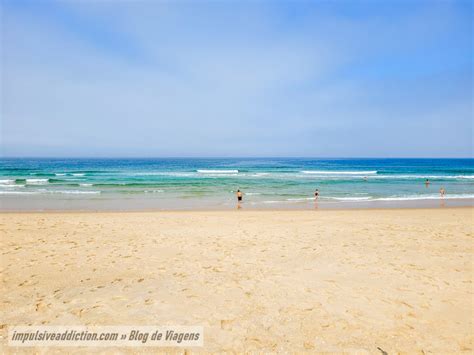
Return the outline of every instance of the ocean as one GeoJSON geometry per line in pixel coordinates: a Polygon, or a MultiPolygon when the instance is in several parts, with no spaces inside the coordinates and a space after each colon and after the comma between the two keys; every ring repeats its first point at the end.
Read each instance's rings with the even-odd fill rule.
{"type": "Polygon", "coordinates": [[[2,158],[0,172],[0,201],[2,210],[85,209],[111,210],[156,209],[234,208],[236,204],[235,193],[239,188],[244,194],[243,208],[315,208],[314,191],[319,188],[320,196],[315,206],[319,208],[418,206],[443,204],[474,205],[474,159],[319,159],[297,158],[211,158],[120,159],[36,159],[2,158]],[[439,191],[442,186],[446,191],[445,197],[441,199],[439,191]],[[425,186],[425,179],[429,179],[430,184],[425,186]]]}

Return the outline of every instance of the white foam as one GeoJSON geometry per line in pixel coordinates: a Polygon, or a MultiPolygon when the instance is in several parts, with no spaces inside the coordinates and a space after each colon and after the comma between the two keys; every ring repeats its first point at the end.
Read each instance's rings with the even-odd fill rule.
{"type": "Polygon", "coordinates": [[[331,199],[343,201],[362,201],[369,200],[372,198],[367,196],[368,197],[331,197],[331,199]]]}
{"type": "Polygon", "coordinates": [[[148,193],[161,193],[165,191],[163,190],[157,189],[159,190],[146,190],[143,192],[148,193]]]}
{"type": "Polygon", "coordinates": [[[47,191],[47,193],[51,193],[66,194],[99,194],[102,192],[98,191],[89,191],[71,190],[49,190],[51,191],[47,191]]]}
{"type": "Polygon", "coordinates": [[[0,195],[19,194],[17,195],[24,194],[37,194],[40,192],[24,191],[0,191],[0,195]]]}
{"type": "Polygon", "coordinates": [[[183,172],[171,172],[167,173],[162,173],[158,175],[164,175],[178,177],[184,177],[195,176],[195,173],[183,172]]]}
{"type": "Polygon", "coordinates": [[[100,191],[91,191],[71,190],[53,190],[52,190],[41,189],[36,191],[39,191],[40,193],[49,194],[100,194],[100,191]]]}
{"type": "Polygon", "coordinates": [[[20,188],[24,188],[25,186],[26,185],[14,184],[0,184],[0,189],[5,189],[10,190],[20,188]]]}
{"type": "Polygon", "coordinates": [[[394,174],[392,175],[382,175],[372,176],[369,178],[384,179],[474,179],[474,175],[430,175],[408,174],[394,174]]]}
{"type": "Polygon", "coordinates": [[[214,170],[198,169],[197,171],[198,173],[207,174],[232,174],[239,173],[239,170],[214,170]]]}
{"type": "Polygon", "coordinates": [[[11,185],[15,184],[15,180],[13,179],[1,179],[0,181],[0,185],[11,185]]]}
{"type": "Polygon", "coordinates": [[[40,190],[32,191],[0,191],[0,194],[16,194],[20,195],[29,194],[100,194],[100,191],[90,191],[68,190],[52,190],[38,189],[40,190]]]}
{"type": "Polygon", "coordinates": [[[43,185],[41,184],[46,184],[48,183],[48,179],[26,179],[26,183],[29,184],[38,184],[43,185]]]}
{"type": "Polygon", "coordinates": [[[94,184],[88,183],[84,183],[80,184],[80,186],[87,187],[89,187],[93,185],[94,184]]]}
{"type": "Polygon", "coordinates": [[[138,172],[134,173],[127,173],[124,175],[137,176],[169,176],[184,177],[195,176],[197,172],[138,172]]]}
{"type": "Polygon", "coordinates": [[[84,173],[72,173],[72,176],[83,176],[86,174],[84,173]]]}
{"type": "Polygon", "coordinates": [[[245,192],[245,195],[250,195],[248,196],[257,195],[261,195],[261,193],[257,192],[245,192]]]}
{"type": "Polygon", "coordinates": [[[457,199],[470,199],[474,198],[474,194],[455,194],[449,195],[449,194],[442,197],[439,195],[416,195],[400,196],[396,196],[384,198],[376,198],[372,200],[381,201],[398,201],[421,200],[428,200],[457,199]]]}
{"type": "MultiPolygon", "coordinates": [[[[375,198],[370,196],[358,197],[321,197],[322,200],[337,200],[343,202],[351,202],[349,201],[357,202],[361,202],[365,201],[369,202],[380,201],[403,201],[426,200],[432,200],[455,199],[474,199],[474,194],[453,194],[451,195],[445,195],[443,198],[439,195],[418,195],[396,196],[379,198],[375,198]]],[[[275,200],[261,201],[262,203],[269,204],[291,202],[305,201],[314,200],[314,197],[309,197],[305,198],[291,198],[284,200],[277,201],[275,200]]]]}
{"type": "Polygon", "coordinates": [[[65,173],[57,173],[54,175],[59,176],[64,176],[67,174],[65,173]]]}
{"type": "Polygon", "coordinates": [[[300,172],[305,174],[326,175],[368,175],[377,174],[377,171],[327,171],[320,171],[314,170],[316,171],[310,170],[312,171],[305,170],[300,172]]]}

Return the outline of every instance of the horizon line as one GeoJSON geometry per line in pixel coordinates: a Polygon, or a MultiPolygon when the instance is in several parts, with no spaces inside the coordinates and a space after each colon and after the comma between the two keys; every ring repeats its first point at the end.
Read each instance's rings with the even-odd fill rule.
{"type": "Polygon", "coordinates": [[[3,156],[5,157],[0,156],[0,159],[470,159],[474,159],[474,156],[446,157],[432,157],[428,156],[412,157],[379,157],[357,156],[326,156],[328,157],[320,156],[321,157],[313,156],[129,156],[131,157],[123,156],[3,156]]]}

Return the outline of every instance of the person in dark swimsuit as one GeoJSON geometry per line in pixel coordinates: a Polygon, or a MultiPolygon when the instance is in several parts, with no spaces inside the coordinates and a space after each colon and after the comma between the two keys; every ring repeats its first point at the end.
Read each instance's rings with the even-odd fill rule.
{"type": "Polygon", "coordinates": [[[237,190],[237,196],[238,202],[242,202],[242,199],[243,195],[241,191],[239,190],[237,190]]]}
{"type": "Polygon", "coordinates": [[[314,194],[316,201],[318,199],[319,195],[319,189],[316,189],[314,194]]]}

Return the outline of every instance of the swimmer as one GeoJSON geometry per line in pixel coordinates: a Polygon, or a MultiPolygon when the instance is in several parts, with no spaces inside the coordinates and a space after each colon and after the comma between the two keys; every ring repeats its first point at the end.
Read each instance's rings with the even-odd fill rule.
{"type": "Polygon", "coordinates": [[[316,189],[314,194],[315,198],[316,201],[319,197],[319,189],[316,189]]]}

